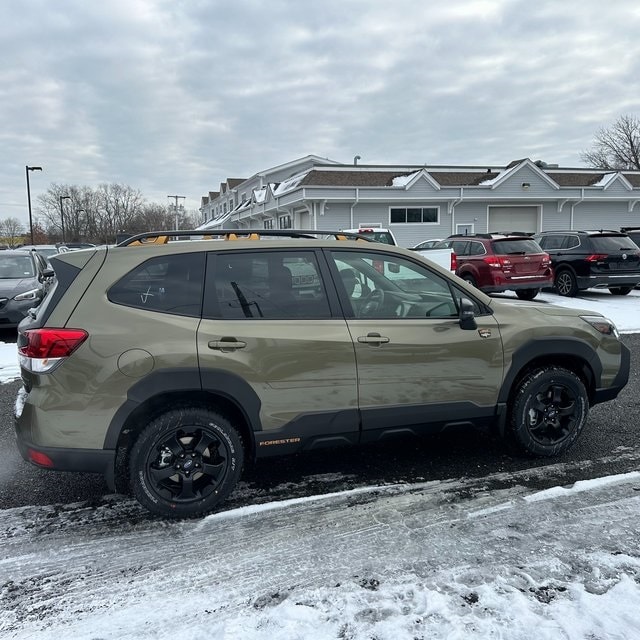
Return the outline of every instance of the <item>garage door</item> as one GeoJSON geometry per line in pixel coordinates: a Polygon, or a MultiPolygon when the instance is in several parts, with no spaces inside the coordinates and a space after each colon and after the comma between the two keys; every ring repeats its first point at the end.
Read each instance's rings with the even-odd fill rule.
{"type": "Polygon", "coordinates": [[[489,207],[489,219],[488,232],[524,232],[533,233],[539,231],[538,222],[538,207],[522,206],[524,207],[489,207]]]}

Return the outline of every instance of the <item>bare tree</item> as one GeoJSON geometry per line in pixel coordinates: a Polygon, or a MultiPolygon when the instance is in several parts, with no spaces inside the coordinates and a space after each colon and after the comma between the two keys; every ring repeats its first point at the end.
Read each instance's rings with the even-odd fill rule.
{"type": "Polygon", "coordinates": [[[18,244],[23,242],[24,231],[24,227],[18,219],[13,217],[9,217],[0,221],[0,234],[6,241],[8,245],[12,248],[18,244]]]}
{"type": "Polygon", "coordinates": [[[581,159],[589,166],[609,170],[640,170],[640,120],[634,116],[628,115],[623,115],[610,126],[606,128],[601,128],[597,133],[592,148],[580,154],[581,159]]]}

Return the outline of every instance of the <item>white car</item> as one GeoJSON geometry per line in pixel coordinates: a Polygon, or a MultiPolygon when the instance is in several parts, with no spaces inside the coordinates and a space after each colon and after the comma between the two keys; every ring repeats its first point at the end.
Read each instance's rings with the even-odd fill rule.
{"type": "Polygon", "coordinates": [[[389,245],[397,246],[396,240],[392,232],[388,229],[376,227],[363,227],[355,229],[343,229],[342,231],[349,233],[357,233],[369,239],[389,245]]]}

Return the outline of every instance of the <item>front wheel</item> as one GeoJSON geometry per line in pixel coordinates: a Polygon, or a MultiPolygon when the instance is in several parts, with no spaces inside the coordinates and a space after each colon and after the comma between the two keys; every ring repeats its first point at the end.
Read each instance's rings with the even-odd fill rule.
{"type": "Polygon", "coordinates": [[[540,291],[537,287],[533,289],[528,289],[516,290],[516,294],[519,299],[524,300],[529,300],[527,301],[533,300],[537,296],[540,291]]]}
{"type": "Polygon", "coordinates": [[[174,518],[202,516],[211,511],[229,495],[238,482],[243,467],[244,451],[240,435],[227,419],[215,412],[203,408],[188,407],[170,411],[153,420],[141,433],[132,448],[129,464],[130,482],[135,497],[144,507],[161,516],[174,518]]]}
{"type": "Polygon", "coordinates": [[[551,366],[533,370],[520,381],[510,411],[510,434],[515,445],[521,452],[542,457],[551,457],[565,452],[571,447],[580,434],[587,420],[589,404],[587,391],[581,379],[572,371],[559,367],[551,366]]]}
{"type": "Polygon", "coordinates": [[[632,288],[633,287],[627,286],[620,286],[618,287],[609,287],[609,290],[612,295],[618,295],[622,296],[627,295],[631,292],[632,288]]]}

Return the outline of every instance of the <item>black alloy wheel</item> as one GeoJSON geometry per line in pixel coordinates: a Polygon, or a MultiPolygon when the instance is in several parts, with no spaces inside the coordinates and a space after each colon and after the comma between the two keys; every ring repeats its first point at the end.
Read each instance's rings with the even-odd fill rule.
{"type": "Polygon", "coordinates": [[[132,448],[129,467],[131,484],[136,499],[149,510],[165,517],[194,517],[210,512],[229,495],[238,482],[241,473],[244,456],[241,437],[226,418],[212,411],[192,407],[168,412],[151,422],[142,432],[132,448]]]}
{"type": "Polygon", "coordinates": [[[556,274],[554,284],[559,295],[567,297],[573,297],[577,295],[578,291],[578,287],[575,275],[570,270],[566,269],[561,270],[556,274]]]}
{"type": "Polygon", "coordinates": [[[589,403],[588,396],[584,383],[574,372],[560,367],[551,366],[534,370],[525,376],[519,384],[512,406],[510,417],[511,434],[518,449],[525,453],[537,456],[554,456],[564,452],[571,447],[580,434],[587,420],[589,403]]]}

